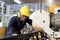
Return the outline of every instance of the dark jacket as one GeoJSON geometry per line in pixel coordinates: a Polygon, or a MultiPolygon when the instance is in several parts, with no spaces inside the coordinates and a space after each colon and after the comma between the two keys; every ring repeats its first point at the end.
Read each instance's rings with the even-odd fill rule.
{"type": "Polygon", "coordinates": [[[29,24],[32,25],[32,20],[29,19],[29,18],[24,22],[23,22],[20,20],[19,19],[17,16],[15,16],[11,18],[7,28],[7,31],[6,36],[11,36],[13,34],[20,34],[20,30],[21,30],[27,22],[29,24]]]}

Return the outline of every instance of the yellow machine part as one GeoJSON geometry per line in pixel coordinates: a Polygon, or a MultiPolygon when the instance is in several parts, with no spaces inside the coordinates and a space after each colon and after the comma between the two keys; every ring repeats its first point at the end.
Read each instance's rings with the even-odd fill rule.
{"type": "Polygon", "coordinates": [[[6,29],[5,27],[1,27],[0,30],[0,38],[5,37],[6,29]]]}

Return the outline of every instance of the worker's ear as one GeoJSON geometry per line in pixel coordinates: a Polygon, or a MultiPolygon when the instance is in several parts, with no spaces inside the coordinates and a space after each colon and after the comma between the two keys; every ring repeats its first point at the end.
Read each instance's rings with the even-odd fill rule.
{"type": "Polygon", "coordinates": [[[20,17],[20,13],[19,11],[17,15],[18,17],[19,19],[20,17]]]}

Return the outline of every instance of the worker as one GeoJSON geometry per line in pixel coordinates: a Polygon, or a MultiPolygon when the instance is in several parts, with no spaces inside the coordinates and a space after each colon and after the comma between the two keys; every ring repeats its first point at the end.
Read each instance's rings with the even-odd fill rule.
{"type": "Polygon", "coordinates": [[[50,17],[52,18],[54,14],[55,8],[59,8],[59,5],[57,4],[50,6],[48,10],[49,14],[50,12],[50,17]]]}
{"type": "Polygon", "coordinates": [[[25,6],[22,6],[17,15],[18,16],[15,16],[11,18],[7,28],[7,31],[6,36],[11,36],[13,34],[21,34],[21,31],[20,33],[21,29],[23,29],[25,24],[27,23],[31,25],[32,25],[32,20],[29,19],[30,14],[30,10],[29,7],[24,5],[25,6]]]}
{"type": "Polygon", "coordinates": [[[59,5],[57,4],[50,6],[48,10],[50,13],[54,13],[54,9],[59,7],[59,5]]]}
{"type": "Polygon", "coordinates": [[[50,14],[50,27],[52,28],[53,27],[52,22],[51,20],[55,13],[53,12],[55,12],[55,8],[60,8],[60,6],[57,4],[50,6],[48,10],[48,11],[50,14]]]}

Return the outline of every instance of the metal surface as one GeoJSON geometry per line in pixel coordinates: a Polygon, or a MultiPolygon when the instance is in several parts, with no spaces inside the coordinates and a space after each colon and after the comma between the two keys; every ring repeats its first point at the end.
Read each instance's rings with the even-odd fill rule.
{"type": "MultiPolygon", "coordinates": [[[[35,38],[33,37],[36,36],[36,40],[40,40],[38,38],[38,34],[39,32],[31,32],[33,33],[25,34],[19,34],[15,36],[11,36],[2,38],[0,38],[0,40],[26,40],[31,38],[29,37],[31,37],[35,38]]],[[[41,33],[42,32],[40,32],[40,33],[41,33]]],[[[35,39],[33,39],[33,40],[34,40],[35,39]]]]}
{"type": "Polygon", "coordinates": [[[49,13],[44,11],[43,9],[41,14],[40,11],[41,10],[39,10],[35,11],[35,12],[31,14],[30,19],[32,19],[32,20],[37,26],[42,28],[46,33],[50,35],[53,34],[54,31],[49,28],[50,22],[49,13]],[[37,14],[37,12],[38,12],[38,13],[37,14]]]}
{"type": "Polygon", "coordinates": [[[52,17],[51,22],[54,27],[59,27],[60,25],[60,14],[56,14],[52,17]]]}
{"type": "Polygon", "coordinates": [[[54,39],[52,40],[57,40],[54,38],[58,38],[56,37],[60,38],[59,33],[60,32],[56,32],[52,30],[49,26],[50,26],[50,22],[49,13],[44,11],[43,9],[41,14],[40,11],[41,10],[38,10],[36,11],[35,12],[31,14],[30,19],[32,19],[32,20],[36,25],[37,27],[41,27],[44,31],[46,33],[51,37],[49,38],[53,38],[50,40],[54,39]],[[57,36],[55,36],[56,33],[57,36]],[[38,12],[38,13],[37,14],[37,12],[38,12]]]}
{"type": "MultiPolygon", "coordinates": [[[[47,33],[48,36],[49,34],[50,40],[57,40],[57,38],[60,38],[60,31],[57,31],[57,32],[51,29],[50,26],[50,20],[49,13],[43,10],[42,9],[42,13],[40,13],[40,10],[39,10],[35,11],[35,12],[31,14],[30,19],[32,19],[33,23],[35,23],[36,26],[42,28],[43,29],[45,33],[47,33]]],[[[60,19],[60,16],[58,16],[59,14],[58,15],[54,14],[57,16],[55,16],[57,20],[60,19]]],[[[60,25],[59,21],[58,23],[57,21],[56,23],[60,25]]],[[[54,21],[55,21],[55,20],[54,19],[54,21]]],[[[53,24],[54,24],[54,23],[53,22],[53,24]]],[[[39,28],[38,27],[38,29],[39,29],[39,28]]]]}

